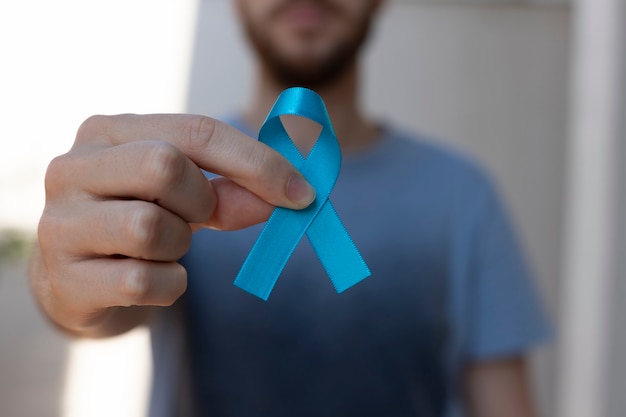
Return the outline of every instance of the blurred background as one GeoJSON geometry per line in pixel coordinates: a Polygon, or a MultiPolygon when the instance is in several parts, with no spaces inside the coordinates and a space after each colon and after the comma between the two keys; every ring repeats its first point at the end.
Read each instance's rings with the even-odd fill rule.
{"type": "MultiPolygon", "coordinates": [[[[624,0],[390,0],[364,58],[364,104],[369,114],[426,133],[477,158],[494,175],[514,217],[537,276],[537,283],[557,331],[555,342],[533,353],[536,398],[545,417],[625,416],[626,353],[626,304],[620,301],[626,296],[626,210],[626,51],[626,6],[624,0]]],[[[70,341],[59,334],[42,318],[28,293],[25,260],[44,202],[43,179],[48,161],[71,147],[77,126],[91,114],[189,112],[221,117],[245,103],[251,75],[250,60],[227,0],[110,0],[106,2],[80,0],[34,1],[0,3],[0,116],[2,133],[0,157],[0,415],[5,416],[143,416],[151,370],[148,335],[144,328],[105,342],[70,341]]]]}

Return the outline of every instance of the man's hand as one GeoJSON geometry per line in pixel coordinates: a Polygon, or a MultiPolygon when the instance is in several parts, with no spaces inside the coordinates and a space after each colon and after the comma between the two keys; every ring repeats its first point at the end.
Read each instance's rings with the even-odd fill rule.
{"type": "Polygon", "coordinates": [[[314,198],[314,192],[298,171],[285,159],[272,149],[215,120],[206,117],[183,115],[122,115],[109,117],[95,116],[83,122],[71,151],[51,162],[46,177],[46,204],[39,226],[39,244],[33,256],[30,275],[33,292],[46,313],[57,325],[77,335],[103,336],[124,332],[142,319],[145,308],[123,308],[131,306],[169,306],[186,290],[186,271],[176,262],[190,247],[192,230],[203,226],[226,230],[244,227],[267,219],[274,205],[298,209],[308,206],[314,198]],[[223,178],[207,181],[200,168],[219,174],[223,178]]]}

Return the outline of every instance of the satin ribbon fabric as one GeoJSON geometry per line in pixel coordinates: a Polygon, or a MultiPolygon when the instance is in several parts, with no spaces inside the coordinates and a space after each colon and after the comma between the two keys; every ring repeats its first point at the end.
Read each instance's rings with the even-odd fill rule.
{"type": "Polygon", "coordinates": [[[370,275],[370,271],[353,242],[328,198],[339,174],[341,163],[341,152],[323,100],[316,92],[300,87],[295,87],[283,91],[276,101],[259,133],[259,140],[278,151],[296,167],[316,190],[316,199],[304,210],[294,210],[276,207],[234,281],[235,285],[266,301],[286,263],[299,241],[305,233],[338,293],[342,292],[370,275]],[[322,126],[321,132],[306,160],[291,140],[280,119],[280,115],[295,115],[309,118],[322,126]]]}

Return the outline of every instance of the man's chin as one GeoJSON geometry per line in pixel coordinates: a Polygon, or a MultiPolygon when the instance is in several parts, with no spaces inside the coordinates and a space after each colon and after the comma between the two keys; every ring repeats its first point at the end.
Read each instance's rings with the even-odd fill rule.
{"type": "Polygon", "coordinates": [[[318,89],[331,84],[338,78],[342,72],[339,68],[331,70],[327,68],[318,68],[313,65],[303,66],[298,65],[289,67],[282,66],[271,69],[271,73],[277,82],[285,87],[296,86],[301,86],[313,89],[318,89]]]}
{"type": "Polygon", "coordinates": [[[353,51],[345,51],[348,53],[339,53],[323,57],[316,56],[282,57],[270,54],[263,56],[264,63],[270,75],[280,84],[286,87],[296,85],[311,88],[319,88],[333,83],[344,75],[356,57],[353,51]]]}

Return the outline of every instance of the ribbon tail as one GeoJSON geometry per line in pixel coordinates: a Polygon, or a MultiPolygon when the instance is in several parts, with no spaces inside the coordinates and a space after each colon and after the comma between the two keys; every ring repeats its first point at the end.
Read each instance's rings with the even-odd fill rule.
{"type": "Polygon", "coordinates": [[[275,209],[245,261],[234,282],[236,286],[262,299],[267,300],[281,272],[293,251],[320,209],[320,203],[316,201],[306,209],[298,211],[291,210],[280,207],[275,209]]]}
{"type": "Polygon", "coordinates": [[[340,219],[330,201],[326,200],[320,211],[305,233],[327,273],[333,285],[339,294],[372,274],[370,271],[340,219]]]}

